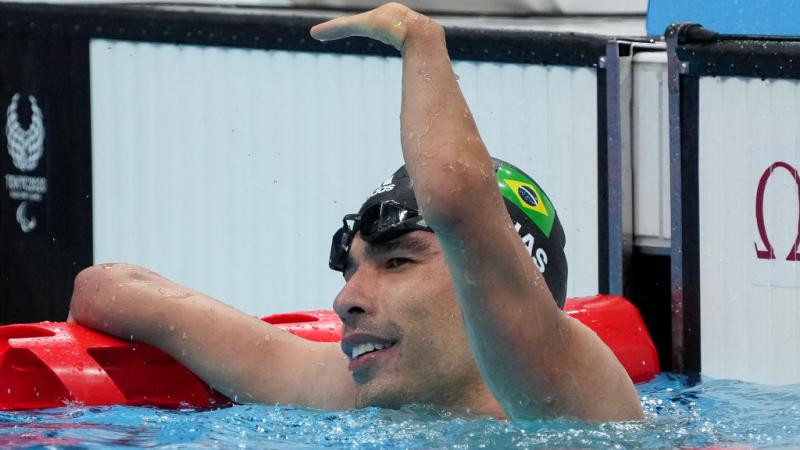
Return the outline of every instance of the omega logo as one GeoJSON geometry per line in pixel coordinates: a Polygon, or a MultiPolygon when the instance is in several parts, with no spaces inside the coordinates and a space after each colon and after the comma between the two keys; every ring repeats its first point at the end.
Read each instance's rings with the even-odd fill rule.
{"type": "MultiPolygon", "coordinates": [[[[758,230],[763,249],[759,249],[758,242],[754,243],[757,258],[770,260],[775,258],[775,251],[768,238],[764,217],[764,196],[767,184],[773,172],[780,168],[782,168],[789,172],[794,178],[797,188],[798,199],[800,202],[800,173],[792,166],[786,162],[778,161],[769,166],[762,175],[758,184],[755,209],[758,230]]],[[[799,216],[797,237],[786,258],[787,261],[800,261],[800,252],[797,251],[800,246],[800,218],[799,216]]]]}

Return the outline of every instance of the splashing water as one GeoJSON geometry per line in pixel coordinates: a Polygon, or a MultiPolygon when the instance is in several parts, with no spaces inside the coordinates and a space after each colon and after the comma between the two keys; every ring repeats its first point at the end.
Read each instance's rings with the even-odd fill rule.
{"type": "Polygon", "coordinates": [[[324,412],[291,406],[245,405],[210,411],[169,411],[136,407],[70,407],[30,412],[0,413],[0,446],[76,446],[98,448],[112,446],[254,448],[361,448],[368,449],[401,448],[658,448],[725,446],[768,447],[800,447],[800,386],[766,387],[737,381],[705,380],[693,386],[686,377],[663,374],[651,382],[637,387],[648,418],[642,421],[598,424],[585,424],[565,419],[510,422],[478,417],[461,417],[429,407],[413,406],[398,410],[374,408],[336,412],[324,412]]]}

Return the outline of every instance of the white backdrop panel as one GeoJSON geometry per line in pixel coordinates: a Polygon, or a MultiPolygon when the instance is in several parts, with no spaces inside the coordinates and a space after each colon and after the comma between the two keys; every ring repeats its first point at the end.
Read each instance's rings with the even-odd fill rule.
{"type": "Polygon", "coordinates": [[[800,262],[786,259],[798,233],[798,186],[790,170],[779,168],[769,172],[763,195],[763,222],[776,259],[760,259],[755,250],[764,248],[759,231],[758,187],[764,173],[776,162],[782,162],[793,168],[800,168],[800,81],[705,77],[700,80],[699,129],[699,175],[701,315],[701,370],[710,377],[732,378],[763,383],[780,384],[800,382],[800,361],[797,357],[800,340],[797,323],[800,319],[800,262]]]}
{"type": "Polygon", "coordinates": [[[633,144],[632,148],[633,166],[633,221],[636,244],[640,246],[669,248],[671,235],[670,225],[669,147],[667,52],[643,52],[634,56],[633,65],[633,87],[632,124],[633,144]]]}
{"type": "MultiPolygon", "coordinates": [[[[399,146],[400,60],[395,58],[219,48],[96,40],[91,43],[94,247],[94,262],[125,261],[145,265],[175,280],[199,289],[253,314],[329,307],[344,280],[326,267],[331,235],[345,213],[355,211],[366,196],[403,162],[399,146]]],[[[565,224],[570,272],[569,295],[597,293],[597,156],[596,75],[594,69],[459,62],[455,67],[490,152],[525,169],[540,182],[552,198],[565,224]]]]}

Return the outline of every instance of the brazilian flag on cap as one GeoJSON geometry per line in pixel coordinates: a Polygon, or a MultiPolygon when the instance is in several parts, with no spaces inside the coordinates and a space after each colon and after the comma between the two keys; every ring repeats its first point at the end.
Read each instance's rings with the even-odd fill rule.
{"type": "Polygon", "coordinates": [[[550,200],[535,182],[516,168],[503,162],[497,170],[496,176],[501,195],[514,204],[543,232],[546,237],[550,236],[556,216],[555,210],[550,200]]]}

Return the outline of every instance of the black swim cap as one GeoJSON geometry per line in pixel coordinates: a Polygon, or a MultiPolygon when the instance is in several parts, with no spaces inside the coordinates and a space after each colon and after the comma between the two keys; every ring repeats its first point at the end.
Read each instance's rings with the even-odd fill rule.
{"type": "MultiPolygon", "coordinates": [[[[543,274],[546,282],[558,306],[563,307],[566,295],[568,269],[564,248],[566,241],[564,231],[554,207],[548,197],[537,183],[517,167],[496,158],[492,158],[499,189],[513,223],[535,265],[543,274]]],[[[359,227],[364,227],[361,218],[371,216],[380,217],[376,227],[374,217],[367,226],[375,231],[368,241],[387,240],[397,236],[399,232],[415,229],[428,229],[423,218],[416,215],[419,210],[411,180],[404,165],[380,185],[362,205],[357,215],[350,215],[345,217],[356,221],[355,229],[349,229],[347,224],[334,235],[330,264],[334,270],[343,270],[340,261],[349,249],[350,241],[359,227]]]]}

